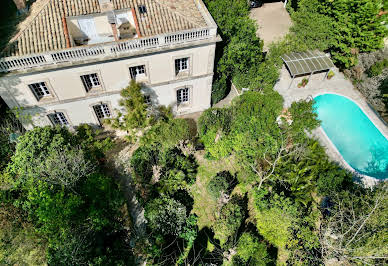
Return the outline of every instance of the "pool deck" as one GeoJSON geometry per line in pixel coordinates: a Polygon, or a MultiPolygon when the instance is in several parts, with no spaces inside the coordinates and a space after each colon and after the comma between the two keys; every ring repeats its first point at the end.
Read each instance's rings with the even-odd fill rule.
{"type": "MultiPolygon", "coordinates": [[[[374,110],[369,105],[360,92],[356,90],[351,82],[345,78],[343,74],[338,71],[338,69],[334,69],[335,76],[329,80],[325,79],[325,73],[321,73],[312,75],[308,84],[303,88],[298,88],[296,84],[300,83],[303,77],[295,78],[290,88],[289,87],[292,79],[287,69],[283,66],[280,76],[280,79],[275,86],[275,90],[279,92],[284,97],[284,106],[289,107],[292,102],[309,99],[321,94],[332,93],[344,96],[354,101],[363,111],[385,137],[388,141],[388,127],[374,110]]],[[[356,174],[365,185],[370,186],[379,181],[377,179],[367,176],[361,175],[354,171],[346,162],[336,148],[328,138],[320,126],[312,132],[313,134],[326,149],[328,156],[333,160],[339,163],[343,167],[356,174]]]]}

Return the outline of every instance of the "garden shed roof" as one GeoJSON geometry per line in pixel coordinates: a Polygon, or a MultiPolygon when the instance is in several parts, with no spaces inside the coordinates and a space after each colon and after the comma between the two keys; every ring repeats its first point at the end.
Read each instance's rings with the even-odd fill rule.
{"type": "Polygon", "coordinates": [[[308,74],[321,71],[328,70],[334,66],[334,65],[330,58],[322,52],[318,51],[308,51],[304,52],[294,53],[283,55],[282,58],[284,62],[288,68],[292,77],[299,75],[308,74]]]}

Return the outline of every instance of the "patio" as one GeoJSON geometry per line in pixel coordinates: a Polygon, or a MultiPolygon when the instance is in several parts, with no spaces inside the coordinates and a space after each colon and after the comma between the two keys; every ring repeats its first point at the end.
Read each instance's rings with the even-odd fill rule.
{"type": "MultiPolygon", "coordinates": [[[[308,84],[304,87],[298,88],[298,84],[307,76],[295,78],[290,88],[289,87],[292,78],[284,64],[280,74],[280,78],[274,88],[277,91],[284,97],[284,107],[290,107],[292,103],[301,100],[308,100],[320,94],[333,93],[345,96],[354,101],[363,111],[386,138],[388,139],[388,127],[370,106],[360,92],[354,89],[353,85],[350,80],[346,79],[344,75],[336,68],[331,69],[336,74],[329,80],[325,78],[326,73],[320,73],[312,75],[308,84]]],[[[341,156],[333,145],[328,139],[321,128],[316,128],[312,133],[326,149],[326,152],[331,159],[339,163],[342,167],[354,172],[354,170],[347,165],[341,156]]],[[[359,176],[362,181],[369,186],[376,183],[376,179],[364,176],[359,176]]]]}
{"type": "Polygon", "coordinates": [[[291,19],[287,11],[284,7],[284,3],[280,1],[279,2],[265,3],[261,8],[255,8],[251,10],[250,17],[257,22],[258,27],[257,34],[264,42],[264,51],[268,51],[269,45],[272,42],[280,39],[287,34],[289,29],[292,24],[291,19]]]}

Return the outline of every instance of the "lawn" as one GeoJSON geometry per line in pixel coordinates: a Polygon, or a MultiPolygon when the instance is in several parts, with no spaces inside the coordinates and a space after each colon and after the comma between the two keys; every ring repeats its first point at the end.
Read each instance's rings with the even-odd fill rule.
{"type": "Polygon", "coordinates": [[[217,209],[217,203],[209,194],[206,188],[210,180],[218,173],[224,171],[228,171],[234,176],[238,170],[238,168],[234,158],[233,157],[229,157],[219,160],[209,160],[204,157],[204,152],[202,151],[195,154],[195,156],[199,165],[198,172],[195,184],[191,187],[191,191],[194,199],[194,204],[192,212],[198,216],[198,224],[199,230],[205,227],[209,227],[213,224],[214,220],[214,214],[217,209]]]}

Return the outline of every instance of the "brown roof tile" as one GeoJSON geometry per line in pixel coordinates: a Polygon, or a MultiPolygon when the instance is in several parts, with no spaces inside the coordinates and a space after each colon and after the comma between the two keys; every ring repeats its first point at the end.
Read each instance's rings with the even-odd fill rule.
{"type": "MultiPolygon", "coordinates": [[[[25,21],[21,23],[19,32],[12,38],[9,44],[3,52],[3,56],[18,56],[55,50],[66,48],[66,41],[62,19],[64,14],[67,16],[74,16],[92,14],[101,12],[98,0],[39,0],[34,3],[35,9],[25,21]]],[[[195,0],[112,0],[115,10],[121,9],[134,8],[139,24],[140,32],[142,37],[197,28],[206,26],[206,22],[202,16],[200,11],[196,5],[195,0]],[[140,5],[145,5],[147,10],[147,14],[140,14],[138,7],[140,5]]]]}

